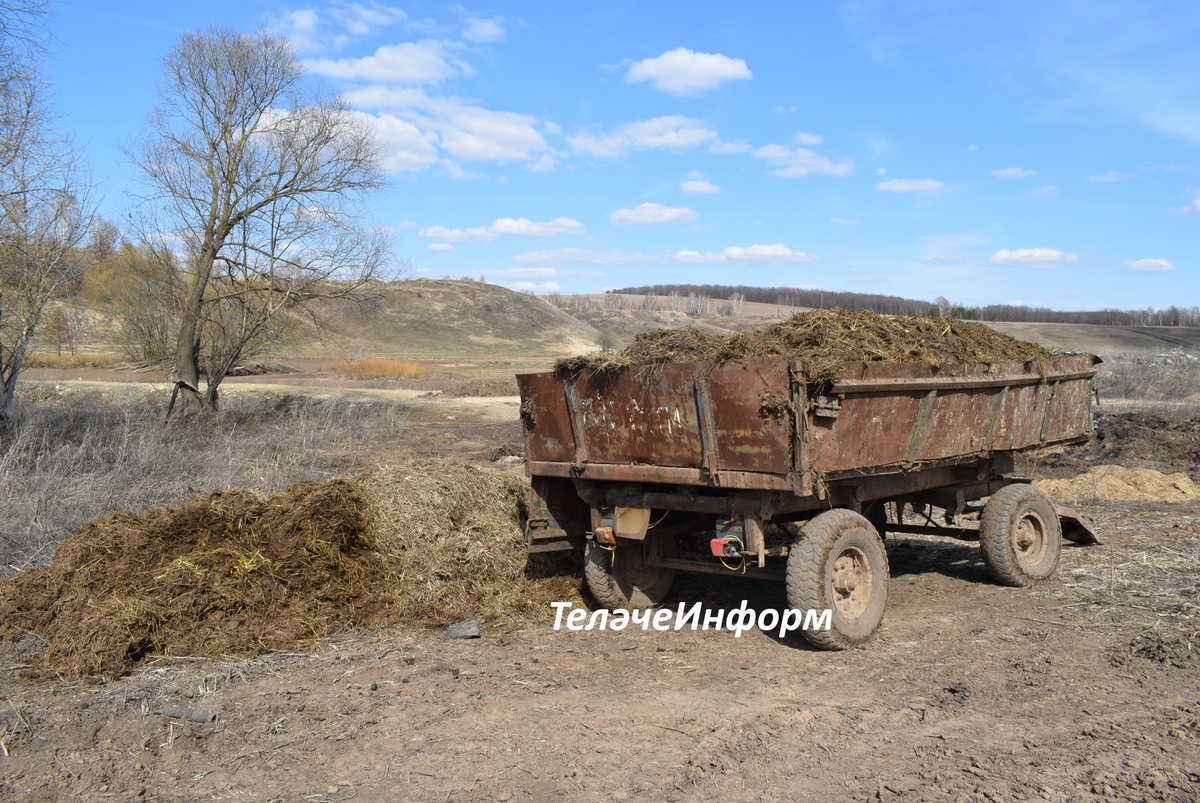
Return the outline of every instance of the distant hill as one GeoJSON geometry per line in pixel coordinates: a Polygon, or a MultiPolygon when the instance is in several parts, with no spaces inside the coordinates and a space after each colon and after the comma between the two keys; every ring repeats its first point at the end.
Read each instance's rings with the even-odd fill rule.
{"type": "Polygon", "coordinates": [[[527,357],[544,358],[596,350],[597,331],[590,325],[550,305],[545,299],[520,293],[492,284],[467,280],[425,279],[391,283],[386,287],[382,298],[366,316],[355,310],[331,308],[327,311],[329,329],[335,337],[322,340],[306,337],[299,356],[353,356],[367,354],[419,359],[476,358],[508,361],[527,357]]]}
{"type": "MultiPolygon", "coordinates": [[[[468,280],[418,280],[390,283],[375,304],[366,312],[347,303],[329,303],[320,311],[328,331],[319,331],[302,314],[292,317],[286,338],[260,357],[342,359],[371,355],[414,359],[490,361],[532,367],[543,366],[560,356],[597,351],[603,330],[615,333],[620,348],[640,333],[659,328],[696,328],[718,334],[755,328],[803,310],[798,307],[746,301],[737,315],[728,314],[728,301],[714,299],[708,315],[696,316],[670,309],[670,299],[658,297],[658,309],[644,309],[645,297],[626,293],[618,302],[609,294],[544,298],[518,293],[498,285],[468,280]]],[[[1003,322],[987,324],[1002,332],[1052,348],[1108,354],[1129,352],[1158,353],[1180,349],[1200,354],[1200,327],[1098,325],[1074,323],[1003,322]]],[[[87,310],[92,319],[84,350],[118,353],[114,324],[101,310],[87,310]]]]}
{"type": "Polygon", "coordinates": [[[1025,323],[1002,322],[986,324],[1011,336],[1040,343],[1047,348],[1082,351],[1101,354],[1148,352],[1158,353],[1179,350],[1200,354],[1200,327],[1170,326],[1128,326],[1058,323],[1025,323]]]}

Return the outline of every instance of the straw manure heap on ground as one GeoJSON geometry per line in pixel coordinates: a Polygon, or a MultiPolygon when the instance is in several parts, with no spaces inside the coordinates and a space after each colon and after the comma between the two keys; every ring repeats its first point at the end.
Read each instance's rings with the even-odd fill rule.
{"type": "Polygon", "coordinates": [[[836,376],[843,362],[914,362],[932,365],[986,363],[1035,363],[1040,366],[1054,358],[1052,354],[1037,344],[1018,340],[976,322],[919,316],[887,316],[870,311],[852,312],[836,309],[798,313],[757,330],[720,336],[693,330],[656,330],[638,335],[624,351],[613,354],[600,353],[561,359],[554,365],[557,371],[571,374],[587,370],[605,372],[677,362],[708,361],[723,362],[738,359],[782,357],[803,362],[808,379],[819,384],[836,376]]]}
{"type": "Polygon", "coordinates": [[[561,566],[527,563],[519,520],[524,506],[524,484],[495,470],[432,460],[382,469],[360,478],[298,484],[282,494],[266,496],[245,489],[213,493],[173,508],[138,514],[120,512],[84,526],[61,546],[49,568],[29,570],[0,584],[0,637],[36,646],[38,667],[30,674],[56,674],[69,677],[118,675],[148,657],[246,655],[306,645],[345,628],[387,625],[441,626],[470,617],[509,626],[544,616],[550,601],[578,597],[578,579],[560,574],[561,566]]]}
{"type": "Polygon", "coordinates": [[[1106,500],[1142,501],[1181,503],[1200,499],[1200,487],[1184,473],[1164,474],[1154,469],[1128,467],[1117,465],[1101,465],[1071,479],[1057,479],[1041,480],[1035,483],[1051,497],[1072,502],[1106,500]]]}

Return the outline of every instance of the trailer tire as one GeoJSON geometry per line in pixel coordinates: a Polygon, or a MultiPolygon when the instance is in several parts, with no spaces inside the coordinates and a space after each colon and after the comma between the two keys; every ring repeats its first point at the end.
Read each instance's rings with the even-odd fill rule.
{"type": "Polygon", "coordinates": [[[980,545],[985,565],[995,580],[1001,584],[1014,587],[1032,586],[1051,578],[1057,569],[1061,548],[1061,524],[1051,501],[1044,492],[1030,484],[1012,484],[1004,487],[991,496],[985,504],[980,523],[980,545]]]}
{"type": "Polygon", "coordinates": [[[651,530],[643,541],[620,539],[614,552],[599,545],[589,538],[585,550],[585,579],[592,596],[603,606],[610,609],[640,609],[651,608],[663,600],[673,585],[676,570],[646,565],[651,550],[656,544],[664,556],[673,557],[676,551],[675,539],[660,538],[651,530]]]}
{"type": "Polygon", "coordinates": [[[886,607],[889,568],[886,551],[876,528],[865,517],[846,509],[834,509],[822,513],[807,523],[801,530],[789,552],[786,575],[786,593],[789,606],[807,617],[807,611],[815,611],[818,616],[828,609],[831,613],[829,630],[803,629],[803,637],[813,646],[827,650],[842,650],[864,645],[875,637],[886,607]]]}

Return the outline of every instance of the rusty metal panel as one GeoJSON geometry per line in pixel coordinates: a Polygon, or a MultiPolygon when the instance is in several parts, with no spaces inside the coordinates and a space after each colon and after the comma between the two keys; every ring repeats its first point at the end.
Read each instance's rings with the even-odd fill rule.
{"type": "Polygon", "coordinates": [[[521,417],[525,431],[526,451],[529,460],[572,462],[575,458],[576,446],[562,382],[551,373],[518,375],[517,379],[521,400],[521,417]]]}
{"type": "Polygon", "coordinates": [[[1094,362],[1090,355],[1056,359],[1042,375],[1033,365],[960,365],[935,368],[917,364],[881,363],[848,363],[825,396],[814,401],[807,441],[810,467],[825,473],[892,465],[905,466],[923,462],[1027,448],[1044,443],[1081,437],[1089,431],[1088,395],[1094,362]]]}
{"type": "MultiPolygon", "coordinates": [[[[586,461],[596,463],[640,463],[670,467],[701,467],[703,458],[700,418],[695,389],[695,364],[670,364],[649,372],[625,371],[615,375],[583,374],[571,384],[573,404],[578,405],[574,416],[586,434],[586,461]]],[[[576,442],[583,439],[577,430],[576,442]]]]}
{"type": "Polygon", "coordinates": [[[825,472],[875,465],[902,463],[906,460],[910,437],[915,428],[926,391],[907,391],[896,393],[873,392],[847,399],[835,416],[811,415],[808,442],[810,468],[825,472]]]}
{"type": "Polygon", "coordinates": [[[1044,413],[1039,401],[1042,394],[1040,385],[1028,384],[1011,387],[998,414],[999,422],[992,448],[1001,451],[1017,449],[1026,444],[1039,442],[1044,413]]]}
{"type": "Polygon", "coordinates": [[[665,365],[650,371],[628,371],[613,375],[583,374],[569,381],[549,374],[519,376],[531,474],[611,481],[704,485],[752,489],[801,489],[809,471],[830,473],[907,466],[948,459],[975,457],[1082,437],[1090,431],[1089,395],[1096,358],[1086,355],[1058,358],[1042,373],[1033,364],[937,366],[894,363],[850,363],[817,398],[797,397],[808,409],[797,410],[791,392],[790,364],[779,359],[665,365]]]}
{"type": "Polygon", "coordinates": [[[1091,431],[1091,416],[1090,405],[1091,387],[1088,381],[1064,381],[1057,384],[1051,403],[1047,431],[1047,440],[1052,441],[1075,438],[1091,431]]]}
{"type": "Polygon", "coordinates": [[[740,490],[792,490],[789,477],[755,472],[722,472],[716,482],[708,472],[698,468],[668,467],[643,464],[613,464],[589,463],[578,465],[562,462],[531,462],[527,462],[527,473],[533,476],[568,477],[586,480],[638,483],[705,486],[718,485],[724,488],[740,490]]]}
{"type": "Polygon", "coordinates": [[[787,476],[791,462],[791,432],[788,363],[778,360],[737,361],[709,368],[706,372],[716,433],[715,464],[723,477],[726,472],[759,472],[787,476]]]}
{"type": "Polygon", "coordinates": [[[981,388],[938,392],[930,415],[924,424],[920,437],[919,448],[913,450],[914,461],[934,460],[963,455],[977,454],[983,452],[986,428],[992,409],[992,403],[996,390],[981,388]]]}

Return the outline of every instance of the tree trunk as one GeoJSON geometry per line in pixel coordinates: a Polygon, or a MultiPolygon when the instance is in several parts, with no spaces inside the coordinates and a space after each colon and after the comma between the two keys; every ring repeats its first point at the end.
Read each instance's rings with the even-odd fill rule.
{"type": "Polygon", "coordinates": [[[0,411],[0,426],[7,423],[10,406],[14,398],[19,373],[29,344],[32,338],[32,331],[27,327],[23,332],[20,340],[13,349],[8,363],[0,366],[0,411]]]}
{"type": "MultiPolygon", "coordinates": [[[[209,399],[199,392],[199,330],[204,298],[211,274],[216,249],[209,245],[203,249],[197,262],[194,277],[182,318],[175,353],[175,371],[178,382],[177,391],[182,390],[184,397],[183,410],[194,404],[202,409],[209,406],[209,399]]],[[[210,395],[215,408],[215,393],[210,395]]]]}

